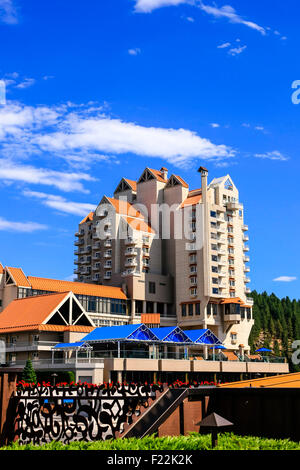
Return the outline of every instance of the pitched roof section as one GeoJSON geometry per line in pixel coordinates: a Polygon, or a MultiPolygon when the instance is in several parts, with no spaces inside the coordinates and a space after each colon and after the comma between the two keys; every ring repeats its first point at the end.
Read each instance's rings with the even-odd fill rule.
{"type": "Polygon", "coordinates": [[[238,297],[234,298],[230,298],[224,299],[221,301],[221,304],[237,304],[244,305],[244,302],[238,297]]]}
{"type": "Polygon", "coordinates": [[[132,190],[136,192],[137,190],[137,183],[136,181],[125,178],[123,179],[129,184],[132,189],[132,190]]]}
{"type": "Polygon", "coordinates": [[[92,221],[94,216],[94,212],[93,211],[91,212],[81,221],[79,225],[80,225],[89,221],[92,221]]]}
{"type": "Polygon", "coordinates": [[[15,283],[18,287],[31,287],[30,283],[29,282],[22,269],[20,268],[6,267],[7,270],[10,276],[15,283]]]}
{"type": "Polygon", "coordinates": [[[2,264],[0,262],[0,274],[3,274],[4,273],[4,269],[2,264]]]}
{"type": "Polygon", "coordinates": [[[132,217],[136,217],[144,219],[144,218],[143,214],[139,211],[135,209],[133,205],[126,201],[108,197],[105,198],[112,204],[118,214],[122,215],[126,215],[132,217]]]}
{"type": "Polygon", "coordinates": [[[89,296],[109,298],[118,299],[122,299],[126,300],[127,298],[122,289],[118,287],[114,287],[92,284],[88,284],[84,283],[50,279],[38,277],[28,276],[28,280],[31,282],[32,289],[39,290],[54,292],[63,292],[70,291],[77,295],[85,295],[89,296]]]}
{"type": "Polygon", "coordinates": [[[172,175],[176,178],[177,178],[182,185],[183,187],[188,188],[189,188],[188,184],[178,175],[172,175]]]}
{"type": "Polygon", "coordinates": [[[0,315],[0,332],[2,332],[13,329],[18,330],[22,328],[30,329],[35,328],[42,324],[48,317],[70,293],[64,292],[65,293],[36,296],[21,299],[17,299],[11,302],[3,311],[0,315]]]}
{"type": "Polygon", "coordinates": [[[155,234],[155,232],[151,227],[151,226],[144,221],[145,220],[135,218],[122,216],[122,217],[128,224],[133,230],[140,231],[142,232],[155,234]]]}
{"type": "Polygon", "coordinates": [[[182,203],[180,207],[182,208],[187,206],[194,205],[195,205],[201,202],[202,200],[202,196],[201,194],[197,194],[199,195],[191,196],[187,197],[182,203]]]}

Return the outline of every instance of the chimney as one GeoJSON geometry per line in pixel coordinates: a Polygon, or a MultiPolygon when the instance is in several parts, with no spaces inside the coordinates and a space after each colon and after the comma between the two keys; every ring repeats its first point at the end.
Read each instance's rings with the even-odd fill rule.
{"type": "Polygon", "coordinates": [[[160,171],[164,180],[166,181],[168,178],[168,169],[164,167],[162,167],[160,171]]]}
{"type": "Polygon", "coordinates": [[[206,193],[207,188],[207,184],[208,170],[205,168],[201,166],[198,171],[200,174],[201,172],[201,180],[202,196],[205,191],[206,193]]]}

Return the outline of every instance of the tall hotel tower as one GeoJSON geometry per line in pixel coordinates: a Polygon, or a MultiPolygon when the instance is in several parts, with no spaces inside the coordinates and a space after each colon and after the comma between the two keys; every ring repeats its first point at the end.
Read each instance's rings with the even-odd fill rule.
{"type": "Polygon", "coordinates": [[[160,325],[178,325],[182,328],[194,329],[209,328],[223,341],[228,350],[249,352],[248,338],[253,324],[252,313],[253,300],[246,295],[250,293],[248,275],[249,247],[244,243],[248,241],[247,227],[244,223],[244,207],[239,201],[238,190],[229,175],[212,180],[208,185],[208,171],[201,166],[201,188],[190,190],[187,182],[175,174],[168,176],[168,170],[162,167],[160,171],[146,168],[137,181],[122,178],[115,191],[113,198],[104,196],[95,211],[91,213],[80,223],[75,243],[77,281],[122,287],[130,301],[130,322],[139,323],[143,314],[160,314],[160,325]]]}

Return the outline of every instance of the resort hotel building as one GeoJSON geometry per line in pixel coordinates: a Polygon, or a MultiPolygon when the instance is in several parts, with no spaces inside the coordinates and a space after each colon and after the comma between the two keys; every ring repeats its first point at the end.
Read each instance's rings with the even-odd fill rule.
{"type": "Polygon", "coordinates": [[[43,278],[25,274],[21,268],[0,266],[0,363],[17,368],[24,367],[27,359],[32,359],[36,370],[44,371],[73,370],[77,379],[100,383],[104,380],[122,380],[221,379],[227,381],[248,378],[261,374],[287,373],[289,369],[285,359],[273,361],[251,355],[248,340],[253,323],[252,310],[253,301],[249,296],[249,265],[248,228],[244,221],[244,206],[239,200],[238,190],[229,175],[208,182],[208,171],[202,166],[199,171],[200,188],[192,189],[179,175],[169,174],[165,167],[158,171],[147,167],[137,180],[122,178],[111,197],[104,195],[95,211],[87,215],[80,223],[76,233],[74,282],[43,278]]]}

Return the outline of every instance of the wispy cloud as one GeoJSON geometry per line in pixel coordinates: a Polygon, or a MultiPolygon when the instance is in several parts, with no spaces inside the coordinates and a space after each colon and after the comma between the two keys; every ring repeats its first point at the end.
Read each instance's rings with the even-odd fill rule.
{"type": "Polygon", "coordinates": [[[23,192],[24,196],[39,199],[44,205],[63,213],[73,214],[74,215],[85,216],[90,212],[96,209],[97,205],[85,203],[80,203],[68,200],[60,196],[48,194],[40,192],[26,190],[23,192]]]}
{"type": "Polygon", "coordinates": [[[14,87],[20,89],[24,89],[28,88],[32,86],[36,83],[36,80],[32,78],[26,78],[25,80],[20,83],[19,83],[14,87]]]}
{"type": "Polygon", "coordinates": [[[33,222],[21,222],[9,221],[1,217],[0,218],[0,231],[21,232],[27,233],[31,233],[35,231],[44,230],[46,230],[48,227],[45,225],[33,222]]]}
{"type": "Polygon", "coordinates": [[[135,48],[133,49],[129,49],[128,52],[129,55],[135,56],[141,53],[141,49],[139,48],[135,48]]]}
{"type": "Polygon", "coordinates": [[[277,151],[271,151],[273,152],[268,152],[261,154],[255,154],[254,156],[257,158],[273,160],[281,161],[285,161],[289,160],[289,158],[283,155],[281,152],[277,151]]]}
{"type": "Polygon", "coordinates": [[[236,47],[229,49],[228,54],[233,55],[231,56],[235,56],[240,54],[248,47],[245,45],[243,46],[236,47]]]}
{"type": "MultiPolygon", "coordinates": [[[[138,156],[162,158],[180,166],[197,158],[212,160],[221,160],[233,157],[237,154],[232,148],[226,145],[217,145],[193,131],[186,129],[179,129],[155,127],[147,127],[111,117],[103,112],[103,108],[94,104],[76,106],[71,103],[55,107],[40,106],[34,107],[27,106],[20,103],[8,103],[6,107],[0,108],[0,151],[6,159],[6,166],[0,168],[0,175],[1,179],[9,178],[12,173],[7,162],[13,154],[19,158],[27,158],[33,155],[41,156],[48,154],[53,162],[54,157],[65,159],[68,163],[91,162],[95,160],[131,153],[138,156]]],[[[68,181],[70,186],[75,184],[79,190],[83,190],[80,181],[90,181],[91,177],[83,173],[68,174],[43,174],[43,170],[39,169],[36,179],[43,178],[44,184],[59,185],[68,191],[68,181]]],[[[22,169],[14,168],[14,172],[20,180],[24,180],[22,169]]],[[[32,168],[29,174],[36,174],[32,168]]]]}
{"type": "Polygon", "coordinates": [[[297,280],[297,277],[293,276],[280,276],[280,277],[273,279],[273,281],[278,282],[291,282],[297,280]]]}
{"type": "Polygon", "coordinates": [[[72,191],[87,192],[82,183],[88,181],[94,181],[94,178],[87,174],[83,173],[69,173],[56,171],[43,168],[38,168],[28,165],[15,163],[5,159],[0,159],[0,180],[9,181],[14,181],[55,187],[61,191],[70,192],[72,191]]]}
{"type": "Polygon", "coordinates": [[[225,42],[227,43],[223,43],[217,46],[218,49],[222,49],[227,48],[231,46],[231,43],[229,42],[225,42]]]}
{"type": "Polygon", "coordinates": [[[213,128],[219,128],[220,126],[220,124],[216,123],[212,123],[209,125],[213,128]]]}
{"type": "Polygon", "coordinates": [[[156,9],[163,7],[172,6],[177,6],[181,4],[187,4],[192,5],[199,8],[204,12],[209,15],[215,18],[219,19],[226,18],[229,22],[237,24],[241,24],[249,28],[257,31],[263,35],[266,35],[266,28],[263,27],[252,21],[246,20],[239,14],[236,11],[232,6],[226,5],[218,8],[215,4],[211,5],[206,4],[201,0],[135,0],[135,11],[141,13],[149,13],[156,9]]]}
{"type": "Polygon", "coordinates": [[[18,20],[17,11],[13,0],[0,0],[0,21],[7,24],[14,24],[18,23],[18,20]]]}

